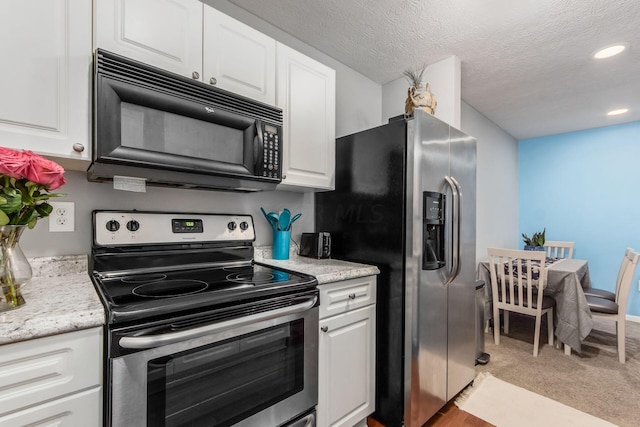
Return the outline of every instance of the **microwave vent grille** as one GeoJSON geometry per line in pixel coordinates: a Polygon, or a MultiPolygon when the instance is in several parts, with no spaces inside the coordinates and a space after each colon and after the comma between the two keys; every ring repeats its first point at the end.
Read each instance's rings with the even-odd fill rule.
{"type": "Polygon", "coordinates": [[[98,48],[96,56],[96,73],[153,90],[160,91],[194,101],[201,102],[205,100],[214,107],[238,114],[246,115],[281,126],[283,122],[283,112],[279,108],[250,99],[225,90],[166,71],[98,48]]]}

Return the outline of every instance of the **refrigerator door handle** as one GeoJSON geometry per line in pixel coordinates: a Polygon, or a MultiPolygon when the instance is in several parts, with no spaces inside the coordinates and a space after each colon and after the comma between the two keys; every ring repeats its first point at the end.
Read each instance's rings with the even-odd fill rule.
{"type": "Polygon", "coordinates": [[[459,203],[460,205],[458,187],[457,182],[452,177],[446,176],[445,180],[451,189],[453,201],[452,206],[452,220],[451,235],[452,259],[450,272],[444,283],[445,286],[451,284],[459,272],[459,228],[460,220],[459,216],[460,210],[459,203]]]}
{"type": "Polygon", "coordinates": [[[457,252],[455,271],[455,273],[452,280],[455,280],[458,276],[460,271],[461,263],[461,235],[462,213],[462,195],[461,186],[457,180],[453,177],[450,177],[456,189],[457,197],[457,213],[455,225],[456,227],[456,234],[455,241],[457,252]]]}

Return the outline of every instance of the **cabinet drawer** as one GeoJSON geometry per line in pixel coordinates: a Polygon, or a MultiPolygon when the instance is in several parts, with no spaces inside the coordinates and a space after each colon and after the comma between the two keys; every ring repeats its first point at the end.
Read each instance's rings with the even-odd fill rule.
{"type": "Polygon", "coordinates": [[[102,374],[102,328],[95,328],[5,345],[0,353],[0,416],[17,411],[22,408],[60,397],[81,390],[100,385],[102,374]]]}
{"type": "Polygon", "coordinates": [[[319,315],[320,319],[345,312],[375,303],[376,299],[376,276],[368,276],[364,277],[325,284],[319,286],[320,294],[320,308],[319,315]]]}
{"type": "Polygon", "coordinates": [[[102,387],[96,387],[91,389],[39,405],[5,416],[0,416],[0,425],[4,427],[41,426],[72,427],[86,426],[97,427],[102,426],[102,414],[101,409],[102,391],[102,387]]]}

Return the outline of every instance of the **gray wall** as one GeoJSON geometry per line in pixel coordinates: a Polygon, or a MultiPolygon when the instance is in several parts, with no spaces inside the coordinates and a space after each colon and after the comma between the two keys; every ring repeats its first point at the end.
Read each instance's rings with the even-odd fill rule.
{"type": "MultiPolygon", "coordinates": [[[[146,193],[133,193],[113,190],[110,184],[88,183],[83,172],[68,171],[65,175],[68,183],[58,191],[68,194],[59,201],[75,201],[76,232],[70,233],[48,233],[48,219],[39,221],[35,229],[24,233],[21,245],[27,257],[67,255],[89,253],[91,244],[91,211],[95,209],[129,209],[183,212],[213,212],[253,214],[257,231],[256,246],[271,245],[271,231],[258,209],[262,206],[268,211],[279,211],[286,207],[294,213],[300,212],[304,214],[293,228],[293,239],[299,241],[300,232],[314,230],[313,212],[314,206],[312,194],[277,191],[250,194],[195,190],[168,189],[157,187],[148,187],[146,193]]],[[[284,32],[224,0],[206,0],[208,4],[289,46],[331,67],[336,70],[336,137],[379,125],[381,112],[381,86],[284,32]]]]}
{"type": "Polygon", "coordinates": [[[486,251],[488,247],[494,247],[517,248],[519,243],[518,224],[518,141],[463,100],[461,111],[461,130],[477,139],[477,216],[476,257],[478,261],[486,259],[487,255],[486,251]]]}

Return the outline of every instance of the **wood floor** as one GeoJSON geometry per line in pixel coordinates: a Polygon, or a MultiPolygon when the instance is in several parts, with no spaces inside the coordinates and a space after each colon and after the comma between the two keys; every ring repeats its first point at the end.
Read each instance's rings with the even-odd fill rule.
{"type": "MultiPolygon", "coordinates": [[[[496,427],[487,422],[461,410],[456,406],[452,400],[427,422],[423,427],[496,427]]],[[[386,427],[369,416],[367,423],[368,427],[386,427]]]]}

